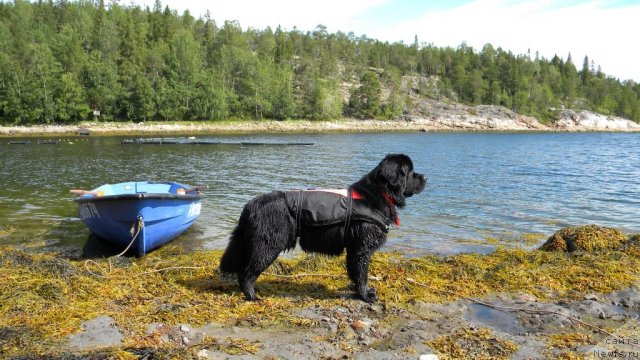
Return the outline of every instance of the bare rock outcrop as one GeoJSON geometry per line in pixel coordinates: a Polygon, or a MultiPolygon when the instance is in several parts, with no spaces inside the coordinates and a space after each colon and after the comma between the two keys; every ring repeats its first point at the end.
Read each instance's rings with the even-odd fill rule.
{"type": "Polygon", "coordinates": [[[570,131],[640,131],[640,124],[634,122],[630,120],[618,117],[604,115],[584,110],[576,111],[567,109],[560,112],[559,119],[554,122],[552,127],[557,130],[570,131]]]}
{"type": "Polygon", "coordinates": [[[408,120],[421,123],[426,127],[436,129],[449,130],[489,130],[510,131],[514,130],[518,131],[531,130],[547,130],[550,128],[540,123],[536,118],[518,114],[502,106],[490,105],[483,105],[471,106],[458,103],[446,102],[428,99],[418,102],[413,115],[404,117],[408,120]]]}

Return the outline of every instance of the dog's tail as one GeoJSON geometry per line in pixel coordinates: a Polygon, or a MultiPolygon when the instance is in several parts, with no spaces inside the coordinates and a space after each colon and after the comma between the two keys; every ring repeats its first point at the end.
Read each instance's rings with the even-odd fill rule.
{"type": "Polygon", "coordinates": [[[231,234],[229,243],[221,259],[219,268],[222,273],[233,274],[237,274],[243,271],[247,267],[249,259],[249,252],[250,250],[244,235],[247,224],[247,217],[249,216],[247,207],[245,207],[240,217],[238,224],[231,234]]]}

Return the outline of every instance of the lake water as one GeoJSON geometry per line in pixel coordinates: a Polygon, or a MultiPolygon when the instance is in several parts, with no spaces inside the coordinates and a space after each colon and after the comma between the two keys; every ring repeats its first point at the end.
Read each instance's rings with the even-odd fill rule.
{"type": "Polygon", "coordinates": [[[446,254],[473,251],[489,251],[492,247],[477,241],[485,238],[512,239],[529,232],[550,235],[561,227],[591,223],[618,228],[628,233],[640,231],[640,135],[620,133],[376,133],[372,134],[307,134],[228,136],[198,136],[225,141],[315,142],[314,146],[160,145],[121,145],[122,137],[99,137],[67,138],[57,145],[38,144],[34,137],[28,145],[8,145],[9,139],[0,139],[0,228],[13,228],[9,236],[0,237],[0,243],[24,244],[45,242],[49,246],[83,247],[89,233],[77,216],[77,207],[68,191],[72,188],[90,189],[102,184],[136,180],[164,181],[169,180],[208,186],[200,218],[192,228],[174,242],[186,249],[223,249],[245,202],[256,195],[273,190],[318,187],[346,187],[371,169],[388,153],[406,153],[412,157],[416,170],[427,175],[429,184],[424,192],[409,199],[407,207],[400,211],[401,226],[390,231],[387,249],[446,254]]]}

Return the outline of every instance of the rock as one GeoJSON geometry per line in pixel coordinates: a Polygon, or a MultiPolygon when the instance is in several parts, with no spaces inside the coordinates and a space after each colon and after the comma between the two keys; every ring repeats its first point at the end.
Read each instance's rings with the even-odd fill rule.
{"type": "Polygon", "coordinates": [[[180,331],[184,332],[188,332],[191,330],[185,325],[181,325],[180,327],[180,331]]]}
{"type": "Polygon", "coordinates": [[[101,316],[92,320],[83,322],[82,327],[84,331],[70,336],[70,342],[71,346],[83,349],[101,347],[118,346],[122,344],[123,336],[118,328],[115,326],[113,318],[106,316],[101,316]]]}
{"type": "Polygon", "coordinates": [[[600,319],[604,319],[608,318],[606,314],[602,311],[599,312],[599,317],[600,319]]]}
{"type": "Polygon", "coordinates": [[[77,135],[86,136],[90,135],[90,130],[86,128],[80,128],[76,130],[76,133],[77,135]]]}
{"type": "Polygon", "coordinates": [[[197,357],[200,358],[207,358],[209,357],[209,353],[208,350],[204,349],[201,349],[201,350],[197,352],[197,357]]]}
{"type": "Polygon", "coordinates": [[[611,250],[621,248],[627,241],[626,235],[616,229],[592,225],[580,226],[568,227],[560,230],[553,234],[540,248],[540,250],[549,251],[560,251],[571,252],[579,250],[591,252],[602,250],[611,250]]]}
{"type": "Polygon", "coordinates": [[[183,338],[182,336],[182,341],[184,345],[189,345],[190,341],[190,339],[188,337],[184,336],[183,338]]]}
{"type": "Polygon", "coordinates": [[[368,331],[373,323],[370,319],[365,319],[361,320],[356,320],[350,324],[351,328],[357,333],[364,333],[368,331]]]}
{"type": "Polygon", "coordinates": [[[582,110],[578,112],[566,109],[557,114],[558,118],[553,124],[555,128],[564,130],[575,131],[636,131],[640,130],[640,125],[630,120],[618,117],[604,115],[582,110]]]}
{"type": "Polygon", "coordinates": [[[588,294],[584,296],[584,300],[598,301],[598,297],[594,294],[588,294]]]}
{"type": "Polygon", "coordinates": [[[160,323],[155,323],[155,322],[147,325],[146,334],[149,335],[163,328],[164,324],[160,323]]]}
{"type": "Polygon", "coordinates": [[[421,356],[420,354],[419,360],[438,360],[438,356],[434,354],[422,354],[421,356]]]}
{"type": "Polygon", "coordinates": [[[515,299],[515,302],[520,304],[525,303],[529,303],[538,301],[537,300],[537,298],[533,295],[525,293],[521,293],[523,294],[519,294],[515,299]]]}

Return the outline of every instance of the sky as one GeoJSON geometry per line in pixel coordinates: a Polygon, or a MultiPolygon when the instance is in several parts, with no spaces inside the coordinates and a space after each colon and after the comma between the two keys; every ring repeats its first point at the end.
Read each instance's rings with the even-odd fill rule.
{"type": "MultiPolygon", "coordinates": [[[[292,0],[161,0],[163,7],[167,5],[180,13],[187,9],[196,18],[208,12],[220,27],[227,20],[237,20],[243,28],[265,29],[268,25],[273,29],[279,26],[286,30],[314,30],[318,24],[325,25],[329,33],[340,31],[383,41],[413,44],[416,35],[420,44],[430,44],[441,47],[456,47],[464,42],[479,52],[487,42],[515,54],[536,54],[547,59],[557,55],[566,60],[570,53],[575,67],[580,71],[585,56],[605,73],[622,81],[630,79],[640,83],[640,0],[535,0],[527,1],[505,0],[328,0],[314,1],[292,0]]],[[[134,4],[153,7],[153,0],[132,0],[134,4]]]]}

